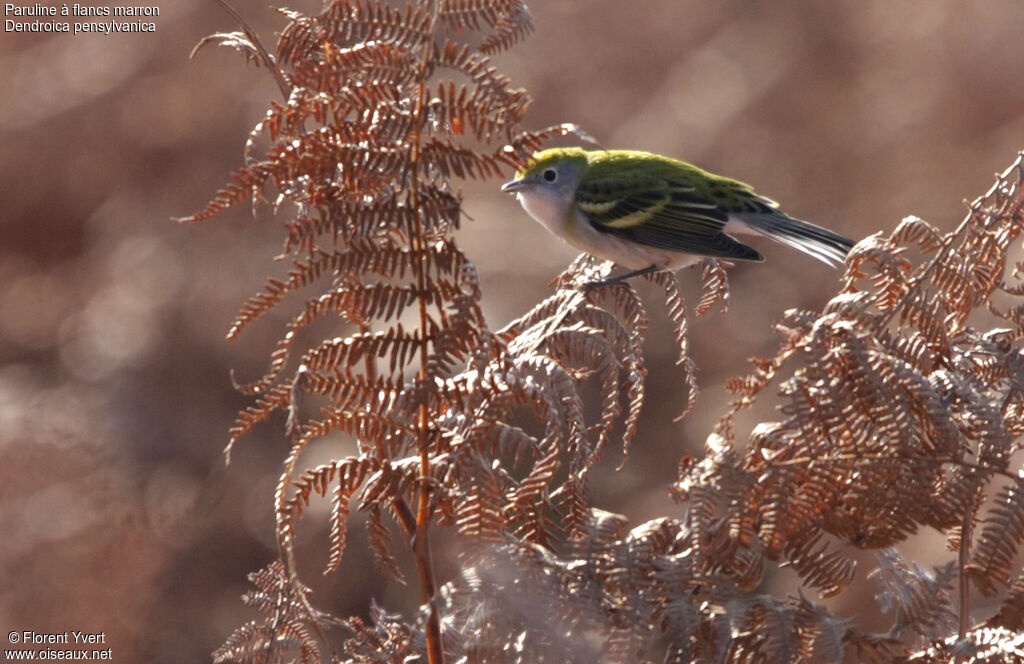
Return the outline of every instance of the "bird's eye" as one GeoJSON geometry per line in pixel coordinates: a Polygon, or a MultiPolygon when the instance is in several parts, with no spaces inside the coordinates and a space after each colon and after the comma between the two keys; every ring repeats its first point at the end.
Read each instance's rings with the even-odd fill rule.
{"type": "Polygon", "coordinates": [[[550,182],[554,182],[557,177],[557,173],[555,169],[548,168],[544,171],[542,175],[545,181],[550,182]]]}

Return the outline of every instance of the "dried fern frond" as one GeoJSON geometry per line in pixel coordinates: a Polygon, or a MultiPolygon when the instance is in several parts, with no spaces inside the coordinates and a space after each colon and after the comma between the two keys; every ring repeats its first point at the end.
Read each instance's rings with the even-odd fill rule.
{"type": "Polygon", "coordinates": [[[934,642],[952,631],[956,623],[956,615],[953,610],[950,590],[956,570],[953,561],[932,573],[919,566],[906,562],[894,549],[884,549],[878,555],[879,567],[869,575],[880,580],[883,588],[878,600],[883,611],[894,613],[895,619],[891,634],[898,637],[910,634],[923,635],[934,642]]]}
{"type": "Polygon", "coordinates": [[[967,633],[964,637],[952,636],[945,639],[940,643],[929,647],[910,656],[907,661],[923,664],[945,664],[949,662],[962,662],[966,664],[1013,664],[1024,660],[1024,634],[999,628],[978,628],[967,633]]]}
{"type": "MultiPolygon", "coordinates": [[[[367,511],[370,542],[378,568],[400,577],[392,547],[399,544],[384,519],[390,514],[413,550],[423,591],[432,596],[431,565],[423,534],[434,524],[453,525],[463,539],[484,546],[512,538],[551,548],[568,533],[579,533],[589,513],[589,472],[622,425],[624,450],[636,436],[645,374],[641,344],[647,328],[646,308],[629,285],[585,294],[574,285],[585,262],[568,271],[558,292],[544,305],[495,334],[481,315],[479,275],[452,238],[462,215],[456,179],[494,177],[519,166],[549,137],[583,133],[570,124],[529,132],[519,126],[531,101],[491,64],[490,55],[517,42],[533,25],[523,2],[455,0],[394,5],[370,0],[337,0],[312,16],[289,11],[272,63],[289,85],[284,103],[274,102],[250,134],[244,164],[206,207],[183,221],[200,222],[248,199],[273,201],[275,211],[291,213],[283,248],[293,261],[286,275],[271,277],[237,314],[229,339],[308,290],[271,353],[266,375],[235,386],[256,398],[232,427],[228,453],[239,439],[278,410],[286,411],[290,446],[275,493],[278,543],[288,583],[300,584],[293,564],[296,524],[313,498],[330,501],[328,571],[342,570],[350,509],[367,511]],[[306,450],[334,432],[354,441],[357,453],[302,470],[306,450]],[[599,384],[604,408],[596,423],[584,417],[583,389],[590,381],[599,384]],[[303,332],[335,322],[338,334],[307,344],[303,332]],[[535,415],[536,427],[519,426],[524,410],[535,415]],[[270,143],[259,157],[257,143],[270,143]]],[[[677,330],[681,361],[687,363],[685,308],[673,277],[657,277],[669,293],[668,308],[677,330]]],[[[440,623],[434,606],[424,629],[431,661],[439,661],[440,623]]],[[[352,622],[354,650],[387,641],[378,631],[352,622]]],[[[709,266],[708,306],[725,292],[724,274],[709,266]]],[[[691,372],[688,411],[696,394],[691,372]]],[[[256,650],[251,638],[237,650],[256,650]]]]}
{"type": "Polygon", "coordinates": [[[256,655],[272,661],[282,661],[291,654],[297,654],[302,664],[318,664],[322,661],[319,646],[309,624],[325,624],[334,620],[326,614],[311,615],[307,610],[310,588],[291,583],[282,563],[275,561],[263,569],[249,575],[249,581],[257,587],[243,595],[243,602],[267,615],[262,622],[255,620],[237,629],[222,646],[213,653],[213,661],[217,664],[232,662],[249,662],[256,655]]]}
{"type": "MultiPolygon", "coordinates": [[[[755,372],[728,385],[740,397],[718,426],[728,445],[733,444],[731,423],[737,410],[749,406],[788,366],[792,376],[780,385],[785,421],[758,426],[749,439],[744,470],[757,479],[736,509],[759,506],[759,537],[770,556],[791,557],[783,549],[804,540],[806,530],[822,529],[857,547],[885,547],[900,541],[924,525],[947,530],[965,518],[973,519],[991,478],[1017,474],[1009,465],[1014,435],[1020,428],[1019,356],[1024,328],[976,330],[967,325],[968,316],[1002,290],[1006,251],[1024,228],[1023,169],[1020,158],[986,195],[973,204],[971,213],[957,231],[943,235],[918,218],[907,218],[887,237],[877,234],[857,244],[848,258],[843,290],[818,315],[792,311],[779,327],[787,337],[777,357],[759,361],[755,372]]],[[[990,515],[994,525],[982,534],[972,569],[979,584],[1007,584],[1011,554],[1020,542],[1020,507],[1014,499],[1017,483],[990,515]]],[[[824,572],[824,562],[797,568],[808,582],[824,572]]]]}
{"type": "MultiPolygon", "coordinates": [[[[283,410],[288,443],[274,497],[279,561],[253,577],[258,589],[247,600],[268,617],[240,628],[216,654],[216,661],[320,660],[328,629],[344,629],[332,661],[688,662],[919,661],[1009,661],[1021,646],[1013,634],[1024,616],[1018,555],[1024,536],[1020,455],[1024,421],[1024,287],[1007,253],[1024,230],[1024,166],[1020,158],[972,208],[960,227],[948,234],[915,217],[860,242],[850,253],[839,290],[821,311],[787,310],[775,327],[783,339],[775,356],[755,360],[751,374],[727,382],[736,399],[707,439],[704,459],[682,458],[674,493],[687,507],[680,515],[637,525],[591,505],[591,476],[610,446],[622,450],[623,464],[645,435],[640,427],[648,367],[644,350],[651,306],[629,282],[592,288],[613,266],[583,255],[553,282],[551,295],[498,331],[484,320],[479,275],[454,238],[462,219],[459,179],[493,178],[521,165],[549,138],[584,134],[571,124],[530,131],[522,126],[531,98],[501,74],[491,55],[518,43],[533,27],[528,8],[519,0],[330,0],[319,13],[281,12],[287,21],[272,57],[251,32],[212,36],[273,72],[283,92],[250,132],[241,168],[188,222],[203,221],[245,201],[267,202],[285,221],[283,274],[271,275],[235,316],[229,339],[291,305],[264,374],[236,386],[254,399],[232,426],[227,453],[253,428],[283,410]],[[375,566],[388,577],[416,579],[422,602],[420,614],[402,618],[373,605],[369,619],[338,620],[314,610],[295,565],[297,525],[312,500],[328,501],[327,571],[345,574],[352,510],[362,511],[375,566]],[[801,596],[774,597],[762,585],[775,564],[791,568],[804,586],[827,596],[842,593],[856,577],[852,548],[891,548],[925,527],[941,530],[960,559],[933,572],[885,551],[876,570],[894,624],[877,635],[801,596]],[[759,423],[740,440],[737,415],[774,386],[781,401],[779,421],[759,423]],[[460,557],[460,575],[437,580],[430,539],[443,531],[460,557]],[[972,587],[1000,600],[988,623],[972,629],[967,611],[972,587]],[[349,445],[337,458],[307,462],[330,437],[349,445]],[[401,568],[401,547],[410,551],[416,573],[401,568]]],[[[728,307],[727,262],[703,261],[701,299],[688,309],[673,273],[650,275],[674,330],[685,400],[676,406],[683,417],[694,410],[698,393],[688,339],[688,315],[728,307]]]]}

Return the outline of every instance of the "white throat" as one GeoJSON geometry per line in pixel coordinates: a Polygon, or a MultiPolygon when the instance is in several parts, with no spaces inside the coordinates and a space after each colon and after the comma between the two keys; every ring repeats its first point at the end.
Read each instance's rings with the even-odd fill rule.
{"type": "Polygon", "coordinates": [[[560,196],[550,190],[541,190],[533,189],[518,192],[517,197],[520,203],[530,216],[543,225],[551,232],[561,237],[565,236],[571,222],[570,213],[572,202],[571,196],[560,196]]]}

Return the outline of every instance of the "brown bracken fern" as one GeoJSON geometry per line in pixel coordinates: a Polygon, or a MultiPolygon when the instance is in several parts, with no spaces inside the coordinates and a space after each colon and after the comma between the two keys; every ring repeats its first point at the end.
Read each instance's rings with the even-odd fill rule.
{"type": "MultiPolygon", "coordinates": [[[[284,253],[292,264],[243,305],[227,335],[232,339],[268,313],[295,302],[264,374],[237,386],[254,400],[237,417],[226,452],[256,426],[281,411],[289,447],[274,497],[279,559],[251,576],[255,589],[244,599],[264,616],[237,630],[215,654],[215,662],[607,662],[1018,661],[1024,654],[1024,579],[1017,556],[1024,538],[1024,486],[1020,478],[1018,438],[1024,431],[1024,284],[1014,281],[1024,264],[1007,270],[1008,253],[1024,227],[1021,159],[1003,174],[956,231],[944,234],[916,217],[860,242],[850,254],[840,290],[821,312],[788,310],[778,324],[780,351],[728,385],[736,399],[707,440],[704,459],[682,458],[674,494],[683,504],[678,514],[631,527],[625,517],[593,508],[590,475],[610,444],[630,451],[643,404],[648,306],[630,283],[587,289],[611,267],[583,255],[553,282],[553,294],[498,331],[486,326],[477,270],[455,241],[462,214],[459,180],[506,175],[550,137],[581,133],[571,124],[530,132],[521,127],[531,98],[500,74],[491,57],[517,44],[533,29],[527,5],[517,0],[334,0],[315,16],[283,10],[287,23],[272,55],[249,29],[203,40],[232,47],[274,75],[283,94],[251,132],[242,169],[188,222],[204,221],[239,203],[266,201],[287,220],[284,253]],[[327,571],[343,574],[350,511],[359,510],[378,571],[389,578],[415,578],[422,610],[406,617],[372,604],[363,617],[337,618],[314,608],[313,590],[297,576],[295,529],[314,499],[330,501],[327,571]],[[877,550],[877,568],[867,576],[892,619],[890,630],[879,634],[803,594],[776,596],[763,581],[778,565],[792,568],[804,589],[826,597],[841,594],[859,573],[852,554],[856,548],[877,550]],[[906,560],[893,548],[926,526],[946,534],[955,557],[936,570],[906,560]],[[774,386],[781,400],[780,421],[756,425],[741,445],[737,415],[774,386]],[[431,542],[443,536],[460,558],[457,574],[439,580],[431,542]],[[340,437],[351,442],[352,454],[311,466],[310,450],[340,437]],[[988,597],[989,615],[970,610],[975,595],[988,597]],[[411,552],[415,571],[402,568],[401,549],[411,552]],[[309,344],[314,329],[332,335],[309,344]]],[[[697,390],[687,339],[687,307],[673,274],[648,275],[675,330],[683,382],[680,417],[694,409],[697,390]]],[[[727,303],[726,264],[706,260],[698,316],[727,303]]]]}
{"type": "MultiPolygon", "coordinates": [[[[843,628],[840,642],[866,659],[878,661],[1018,661],[1024,653],[1019,639],[1007,630],[1020,630],[1021,596],[1014,563],[1024,537],[1024,490],[1019,459],[1014,458],[1024,426],[1024,366],[1021,362],[1024,333],[1024,286],[1004,280],[1009,251],[1024,229],[1024,168],[1020,156],[986,194],[971,204],[971,212],[955,232],[944,234],[918,218],[908,216],[889,234],[878,233],[858,243],[847,259],[843,287],[820,313],[790,310],[776,327],[784,338],[777,356],[756,361],[756,371],[729,384],[737,398],[708,441],[706,459],[683,468],[677,490],[698,504],[707,500],[706,538],[719,553],[714,560],[734,578],[746,578],[753,557],[759,570],[769,561],[782,561],[800,575],[804,584],[830,596],[841,592],[855,578],[851,547],[881,550],[876,577],[883,582],[882,606],[894,610],[894,628],[884,635],[862,633],[850,624],[843,628]],[[946,533],[957,560],[933,572],[903,561],[892,548],[925,526],[946,533]],[[784,420],[756,425],[742,453],[736,446],[735,415],[777,381],[784,420]],[[974,623],[970,602],[973,591],[1002,602],[996,615],[974,623]],[[933,645],[913,656],[907,642],[922,638],[933,645]]],[[[756,616],[750,642],[736,641],[729,645],[741,659],[765,651],[767,632],[779,631],[777,643],[820,632],[824,615],[805,616],[803,603],[794,605],[785,621],[772,624],[756,616]]],[[[771,648],[769,659],[787,654],[771,648]]]]}
{"type": "MultiPolygon", "coordinates": [[[[249,198],[293,210],[284,247],[294,264],[283,278],[272,278],[242,308],[230,330],[229,339],[303,289],[316,289],[289,323],[272,354],[267,374],[239,387],[256,399],[233,426],[227,454],[244,434],[279,410],[287,411],[291,444],[275,497],[280,563],[255,578],[263,596],[270,595],[269,578],[285,602],[256,604],[270,614],[266,623],[243,627],[218,654],[219,661],[254,659],[293,643],[304,662],[312,657],[307,624],[323,628],[294,569],[295,521],[315,495],[331,500],[328,573],[341,566],[351,505],[367,513],[368,538],[381,571],[401,576],[393,551],[396,526],[414,554],[426,621],[400,631],[426,637],[400,644],[392,637],[382,640],[407,653],[422,650],[431,662],[443,661],[440,604],[430,545],[431,528],[446,525],[471,542],[491,545],[513,540],[549,548],[567,533],[578,533],[588,517],[588,473],[610,440],[624,408],[624,447],[633,438],[643,396],[645,309],[632,287],[582,292],[574,284],[608,268],[582,259],[562,276],[557,294],[499,332],[488,330],[479,308],[478,272],[453,239],[462,211],[457,179],[494,177],[519,165],[547,138],[577,131],[569,124],[531,133],[519,127],[531,99],[496,70],[488,56],[513,45],[533,28],[523,2],[464,0],[413,3],[398,7],[376,2],[332,2],[316,17],[290,12],[275,55],[270,57],[250,30],[205,39],[239,49],[250,61],[272,69],[288,98],[273,104],[251,135],[244,165],[206,207],[185,221],[202,221],[249,198]],[[357,453],[303,471],[300,458],[312,444],[339,430],[356,441],[357,453]],[[301,331],[328,318],[349,324],[343,334],[302,349],[296,346],[301,331]],[[601,421],[586,421],[581,386],[592,377],[601,386],[601,421]],[[533,412],[537,426],[525,426],[522,412],[533,412]],[[261,139],[270,144],[262,157],[254,156],[261,139]],[[279,606],[300,607],[284,614],[279,606]]],[[[680,329],[681,358],[685,363],[685,310],[673,276],[661,275],[670,315],[680,329]]],[[[708,264],[709,292],[700,306],[708,310],[726,289],[722,268],[708,264]]],[[[347,653],[364,651],[373,629],[352,621],[347,653]]]]}

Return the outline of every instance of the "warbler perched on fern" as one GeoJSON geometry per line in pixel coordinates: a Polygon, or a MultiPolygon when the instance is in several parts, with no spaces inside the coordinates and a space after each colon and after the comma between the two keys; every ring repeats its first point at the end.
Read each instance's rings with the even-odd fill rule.
{"type": "Polygon", "coordinates": [[[503,185],[502,191],[515,193],[525,210],[546,228],[576,248],[631,270],[600,283],[609,283],[660,270],[673,270],[694,264],[704,257],[763,261],[759,251],[736,240],[731,233],[763,235],[833,266],[842,263],[854,242],[829,230],[785,215],[774,201],[756,194],[749,184],[711,173],[690,164],[656,154],[625,150],[585,150],[578,148],[554,148],[535,153],[528,166],[517,173],[515,179],[503,185]]]}

